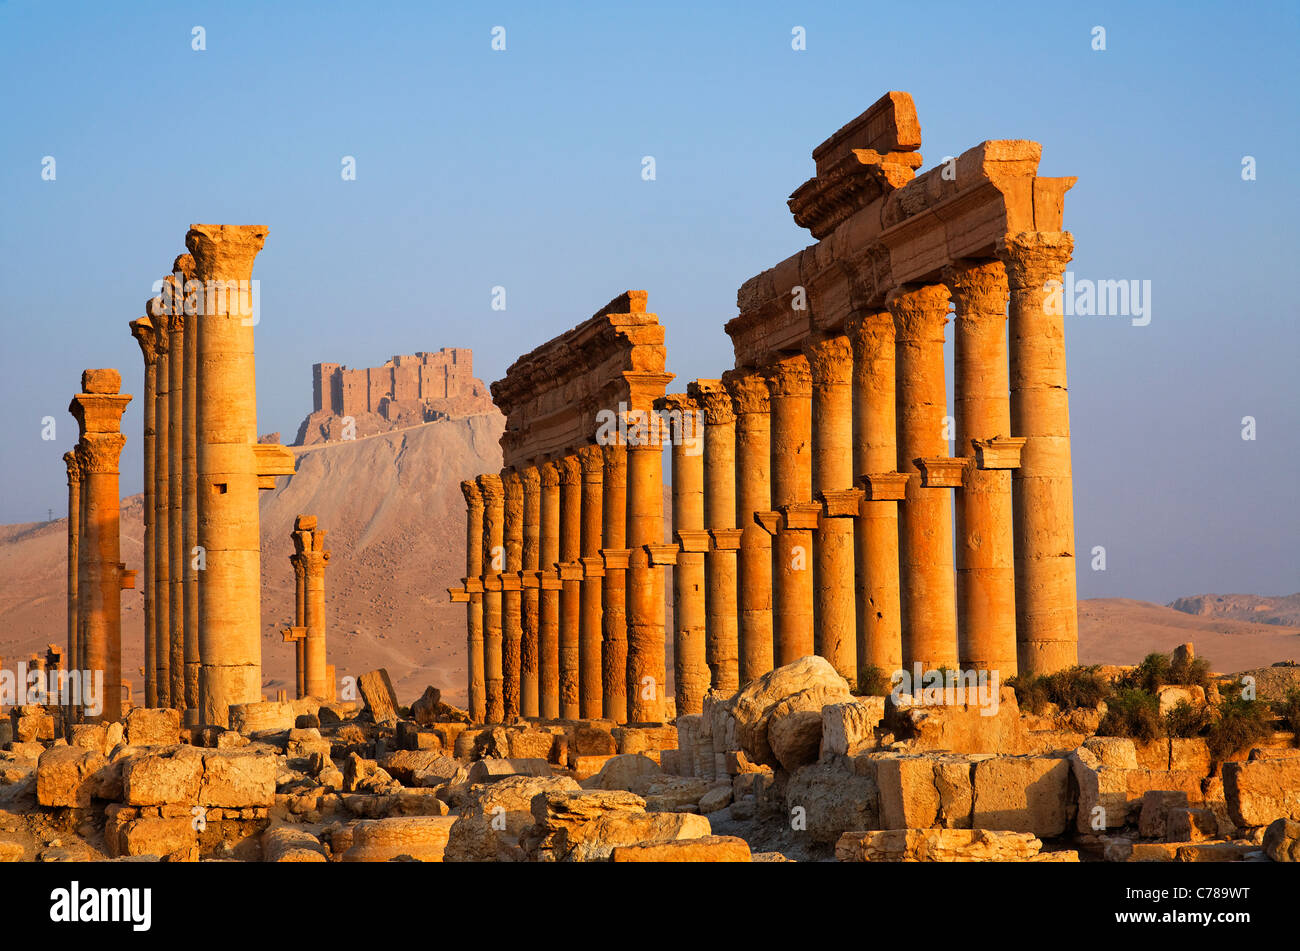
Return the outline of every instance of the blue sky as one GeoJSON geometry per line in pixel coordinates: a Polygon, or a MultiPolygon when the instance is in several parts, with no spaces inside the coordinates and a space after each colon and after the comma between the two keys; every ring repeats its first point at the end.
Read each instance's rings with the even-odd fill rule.
{"type": "MultiPolygon", "coordinates": [[[[395,353],[451,346],[473,347],[477,375],[490,382],[519,354],[581,321],[625,288],[644,288],[666,331],[674,388],[733,364],[725,332],[741,282],[813,241],[793,222],[784,200],[812,174],[811,149],[891,88],[912,93],[920,116],[926,168],[990,138],[1032,138],[1044,144],[1040,174],[1079,176],[1065,203],[1078,278],[1151,280],[1153,319],[1142,328],[1119,316],[1067,320],[1080,595],[1166,599],[1202,591],[1292,592],[1300,588],[1297,470],[1300,459],[1300,343],[1294,291],[1300,173],[1295,66],[1300,24],[1297,4],[891,4],[745,3],[729,7],[529,4],[63,3],[0,2],[0,273],[3,323],[0,522],[39,520],[66,507],[62,455],[76,438],[67,403],[85,366],[120,367],[126,391],[142,395],[141,357],[127,330],[195,221],[266,224],[271,231],[257,265],[263,311],[258,333],[259,428],[291,437],[311,406],[310,365],[321,360],[373,366],[395,353]],[[57,417],[58,439],[41,441],[41,417],[57,417]],[[1105,546],[1108,570],[1092,571],[1086,554],[1105,546]],[[490,309],[492,286],[506,287],[507,311],[490,309]],[[1241,180],[1244,155],[1256,157],[1257,181],[1241,180]],[[1256,417],[1257,439],[1241,439],[1242,416],[1256,417]],[[506,51],[491,50],[491,29],[505,26],[506,51]],[[791,50],[792,27],[806,29],[807,50],[791,50]],[[356,157],[356,181],[341,180],[341,160],[356,157]],[[645,155],[656,157],[656,181],[640,177],[645,155]],[[41,180],[43,157],[55,157],[56,180],[41,180]],[[191,49],[193,26],[205,28],[206,50],[191,49]],[[1106,50],[1091,49],[1096,25],[1106,28],[1106,50]]],[[[127,410],[123,494],[140,490],[139,400],[127,410]]]]}

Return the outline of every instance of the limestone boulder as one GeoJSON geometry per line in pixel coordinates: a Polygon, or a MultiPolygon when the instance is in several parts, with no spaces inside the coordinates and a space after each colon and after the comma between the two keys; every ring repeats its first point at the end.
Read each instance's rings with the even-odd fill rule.
{"type": "Polygon", "coordinates": [[[912,702],[911,698],[904,696],[901,702],[893,696],[887,697],[884,724],[901,739],[909,740],[915,750],[945,750],[957,753],[1019,754],[1028,742],[1013,688],[1001,687],[995,694],[989,692],[980,699],[981,694],[954,690],[954,699],[971,702],[912,702]]]}
{"type": "Polygon", "coordinates": [[[1228,762],[1223,764],[1223,782],[1228,811],[1234,823],[1242,827],[1268,826],[1278,819],[1300,820],[1300,754],[1285,757],[1252,759],[1246,762],[1228,762]]]}
{"type": "Polygon", "coordinates": [[[1000,756],[976,761],[973,771],[973,804],[972,827],[976,829],[1030,833],[1045,838],[1062,836],[1074,814],[1069,785],[1070,762],[1064,758],[1029,756],[1000,756]]]}
{"type": "Polygon", "coordinates": [[[430,685],[411,706],[411,716],[421,726],[430,726],[438,722],[450,721],[470,723],[469,713],[442,702],[439,689],[430,685]]]}
{"type": "Polygon", "coordinates": [[[461,814],[451,828],[444,861],[460,862],[523,861],[524,854],[518,843],[520,834],[534,823],[531,807],[533,798],[545,792],[577,791],[580,787],[573,779],[563,776],[536,777],[526,776],[512,776],[490,784],[471,787],[464,799],[461,814]]]}
{"type": "MultiPolygon", "coordinates": [[[[827,704],[847,702],[852,699],[847,683],[827,660],[818,656],[808,656],[764,674],[738,691],[725,706],[726,715],[720,716],[715,708],[712,726],[714,735],[734,733],[736,745],[721,748],[743,750],[752,762],[775,767],[781,764],[769,742],[769,728],[772,716],[785,700],[792,701],[780,708],[785,715],[802,710],[819,710],[827,704]],[[734,725],[726,722],[727,715],[734,721],[734,725]],[[802,699],[791,700],[801,693],[802,699]]],[[[820,721],[817,730],[820,735],[820,721]]]]}
{"type": "Polygon", "coordinates": [[[36,770],[36,800],[41,806],[87,808],[98,791],[100,783],[99,774],[108,765],[105,756],[97,749],[88,749],[77,746],[52,746],[40,755],[36,770]]]}
{"type": "Polygon", "coordinates": [[[650,784],[644,796],[646,811],[651,812],[672,812],[697,809],[699,801],[712,787],[712,783],[701,778],[663,775],[655,782],[650,784]]]}
{"type": "Polygon", "coordinates": [[[442,862],[451,828],[456,820],[449,816],[439,817],[402,817],[360,821],[352,829],[351,844],[342,855],[343,862],[381,862],[404,859],[426,862],[442,862]]]}
{"type": "Polygon", "coordinates": [[[213,750],[204,752],[202,779],[198,794],[198,805],[225,808],[254,808],[267,807],[274,804],[279,757],[264,749],[250,748],[238,750],[213,750]]]}
{"type": "Polygon", "coordinates": [[[751,862],[752,857],[749,845],[745,840],[737,837],[712,835],[704,837],[659,843],[649,843],[615,847],[611,854],[611,861],[618,863],[637,862],[751,862]]]}
{"type": "Polygon", "coordinates": [[[660,764],[644,754],[636,753],[615,756],[606,761],[597,774],[581,782],[582,788],[596,790],[628,790],[643,796],[648,791],[651,785],[664,775],[660,764]]]}
{"type": "Polygon", "coordinates": [[[135,805],[193,804],[197,802],[204,771],[203,754],[194,747],[183,745],[175,747],[154,748],[126,759],[122,767],[123,799],[126,804],[135,805]]]}
{"type": "Polygon", "coordinates": [[[415,780],[416,774],[432,771],[443,773],[447,779],[453,774],[457,764],[439,751],[402,749],[387,752],[378,760],[378,764],[392,777],[403,784],[409,786],[419,785],[415,780]],[[452,769],[447,772],[448,764],[452,769]]]}
{"type": "Polygon", "coordinates": [[[275,825],[263,832],[261,839],[263,861],[279,863],[327,862],[326,850],[319,839],[300,826],[290,825],[275,825]]]}
{"type": "Polygon", "coordinates": [[[845,832],[836,843],[835,855],[839,862],[984,862],[1033,860],[1040,852],[1043,843],[1031,834],[980,829],[898,829],[885,831],[845,832]]]}
{"type": "Polygon", "coordinates": [[[131,746],[171,746],[180,743],[181,711],[171,708],[138,708],[131,709],[125,720],[125,741],[131,746]]]}
{"type": "Polygon", "coordinates": [[[386,669],[380,668],[361,675],[358,681],[358,687],[366,707],[375,723],[384,723],[397,720],[399,715],[397,698],[386,669]]]}
{"type": "Polygon", "coordinates": [[[543,777],[552,775],[551,765],[544,759],[523,759],[487,758],[472,763],[469,768],[467,782],[471,784],[489,783],[512,776],[526,776],[543,777]]]}
{"type": "Polygon", "coordinates": [[[1262,842],[1264,853],[1275,862],[1300,863],[1300,821],[1284,818],[1279,818],[1270,824],[1265,831],[1262,842]]]}
{"type": "Polygon", "coordinates": [[[829,763],[811,764],[799,769],[791,775],[785,789],[785,805],[792,822],[802,820],[808,834],[814,842],[833,843],[847,830],[878,828],[880,819],[879,791],[873,775],[860,775],[847,766],[845,760],[829,763]]]}
{"type": "Polygon", "coordinates": [[[821,758],[836,755],[852,756],[875,745],[875,732],[884,717],[885,697],[864,697],[826,705],[822,710],[822,736],[819,754],[821,758]]]}
{"type": "Polygon", "coordinates": [[[297,714],[293,704],[287,702],[260,701],[244,704],[232,704],[229,709],[229,721],[230,729],[246,736],[256,733],[289,731],[295,727],[297,714]]]}
{"type": "Polygon", "coordinates": [[[120,854],[126,856],[156,856],[173,861],[198,861],[198,835],[193,819],[188,816],[167,818],[159,817],[144,817],[131,820],[123,826],[119,835],[120,854]]]}
{"type": "Polygon", "coordinates": [[[615,847],[664,842],[703,837],[713,834],[708,819],[693,813],[647,813],[642,798],[626,791],[565,791],[544,793],[533,798],[531,808],[534,824],[521,835],[520,843],[530,861],[553,862],[607,861],[615,847]]]}

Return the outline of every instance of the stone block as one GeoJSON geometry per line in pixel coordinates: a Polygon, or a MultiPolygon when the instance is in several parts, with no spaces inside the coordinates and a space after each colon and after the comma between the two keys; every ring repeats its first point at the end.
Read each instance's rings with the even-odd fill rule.
{"type": "Polygon", "coordinates": [[[260,701],[244,704],[232,704],[229,709],[229,721],[230,729],[246,736],[256,733],[289,731],[295,727],[297,714],[293,704],[287,702],[260,701]]]}
{"type": "Polygon", "coordinates": [[[1300,820],[1300,756],[1282,758],[1256,759],[1245,762],[1229,762],[1223,764],[1223,785],[1229,814],[1235,824],[1241,827],[1267,826],[1278,819],[1300,820]]]}
{"type": "Polygon", "coordinates": [[[198,803],[203,806],[230,808],[268,807],[274,803],[276,790],[276,777],[278,769],[278,757],[271,753],[256,749],[242,750],[219,750],[207,751],[202,755],[203,765],[202,779],[198,792],[198,803]]]}
{"type": "Polygon", "coordinates": [[[366,707],[370,712],[375,724],[398,720],[398,701],[386,668],[380,668],[361,675],[358,681],[358,687],[366,707]]]}
{"type": "Polygon", "coordinates": [[[404,857],[422,862],[442,862],[451,828],[456,820],[449,816],[429,816],[425,817],[402,817],[359,821],[352,830],[351,845],[342,856],[343,862],[382,862],[404,857]]]}
{"type": "Polygon", "coordinates": [[[486,758],[474,762],[469,768],[467,781],[471,784],[479,784],[492,782],[511,776],[549,776],[553,774],[550,765],[545,759],[514,759],[486,758]]]}
{"type": "Polygon", "coordinates": [[[792,774],[785,788],[785,803],[788,816],[802,818],[809,836],[814,842],[833,843],[846,831],[856,829],[870,829],[880,826],[881,796],[874,777],[856,774],[843,761],[807,765],[792,774]]]}
{"type": "Polygon", "coordinates": [[[579,787],[572,778],[561,776],[538,777],[512,776],[488,785],[471,787],[466,796],[460,815],[451,828],[444,860],[457,862],[522,861],[524,854],[518,843],[519,835],[533,824],[531,805],[533,798],[545,792],[577,791],[579,787]]]}
{"type": "Polygon", "coordinates": [[[196,861],[198,857],[198,834],[191,817],[169,818],[149,818],[130,819],[119,832],[120,854],[124,856],[156,856],[175,860],[196,861]]]}
{"type": "Polygon", "coordinates": [[[612,851],[610,860],[617,863],[636,862],[750,862],[752,858],[748,843],[739,837],[710,835],[705,837],[667,842],[617,846],[612,851]]]}
{"type": "Polygon", "coordinates": [[[196,804],[204,770],[203,755],[198,749],[188,746],[179,746],[172,748],[156,748],[131,757],[122,766],[123,793],[125,804],[148,806],[175,803],[196,804]]]}
{"type": "Polygon", "coordinates": [[[103,753],[96,749],[87,749],[76,746],[51,746],[40,755],[36,770],[36,798],[40,805],[50,807],[69,807],[86,808],[90,806],[92,797],[96,795],[99,787],[99,773],[108,765],[103,753]]]}
{"type": "Polygon", "coordinates": [[[960,862],[1027,861],[1039,855],[1042,842],[1030,833],[974,829],[896,829],[879,831],[848,831],[838,838],[835,849],[836,859],[842,862],[960,862]]]}
{"type": "Polygon", "coordinates": [[[1165,839],[1167,834],[1169,815],[1173,809],[1187,810],[1189,804],[1187,794],[1180,791],[1151,790],[1144,793],[1142,797],[1138,828],[1140,837],[1152,839],[1165,839]]]}
{"type": "Polygon", "coordinates": [[[1270,824],[1265,831],[1262,844],[1265,854],[1275,862],[1300,863],[1300,821],[1283,818],[1279,818],[1270,824]]]}
{"type": "Polygon", "coordinates": [[[629,790],[639,794],[644,794],[652,784],[664,776],[661,765],[643,753],[617,755],[608,759],[596,774],[585,780],[580,780],[583,788],[595,790],[629,790]]]}
{"type": "Polygon", "coordinates": [[[875,746],[875,731],[884,718],[885,697],[863,697],[840,703],[830,704],[822,708],[822,739],[819,753],[823,759],[831,755],[853,755],[864,750],[868,750],[875,746]]]}
{"type": "Polygon", "coordinates": [[[1070,762],[1063,758],[1027,756],[1000,756],[976,762],[973,771],[974,797],[972,827],[978,829],[1031,833],[1042,838],[1061,836],[1065,831],[1072,812],[1069,791],[1070,762]]]}
{"type": "Polygon", "coordinates": [[[144,708],[138,707],[131,710],[125,720],[125,738],[127,743],[133,746],[176,745],[180,742],[181,716],[180,711],[172,708],[144,708]]]}
{"type": "Polygon", "coordinates": [[[276,863],[319,862],[327,862],[326,850],[318,838],[300,826],[286,825],[277,825],[269,828],[263,832],[261,839],[263,861],[276,863]]]}

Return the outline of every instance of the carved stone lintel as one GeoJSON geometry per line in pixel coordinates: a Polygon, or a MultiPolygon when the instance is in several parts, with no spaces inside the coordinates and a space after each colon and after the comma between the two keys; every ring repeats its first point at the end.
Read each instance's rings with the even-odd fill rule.
{"type": "Polygon", "coordinates": [[[674,532],[681,551],[687,553],[701,553],[710,551],[710,535],[708,531],[702,530],[678,530],[674,532]]]}
{"type": "Polygon", "coordinates": [[[977,468],[983,470],[1009,470],[1019,468],[1022,450],[1027,440],[1023,437],[998,436],[986,440],[972,439],[977,468]]]}
{"type": "Polygon", "coordinates": [[[908,479],[908,475],[904,473],[891,472],[860,475],[858,481],[865,492],[864,501],[901,501],[905,499],[905,490],[908,479]]]}
{"type": "Polygon", "coordinates": [[[784,526],[787,531],[804,530],[814,530],[818,528],[823,505],[818,502],[787,503],[779,508],[784,519],[784,526]]]}
{"type": "Polygon", "coordinates": [[[864,496],[864,490],[860,488],[852,488],[844,490],[829,490],[817,493],[823,505],[823,516],[829,518],[852,517],[859,515],[860,503],[864,496]]]}
{"type": "Polygon", "coordinates": [[[970,461],[970,457],[924,457],[913,460],[922,474],[921,486],[928,488],[958,488],[962,486],[964,470],[970,461]]]}

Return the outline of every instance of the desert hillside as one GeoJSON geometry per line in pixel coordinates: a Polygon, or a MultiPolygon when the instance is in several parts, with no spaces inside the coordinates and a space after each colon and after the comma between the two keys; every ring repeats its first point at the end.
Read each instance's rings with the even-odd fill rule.
{"type": "MultiPolygon", "coordinates": [[[[293,619],[293,582],[290,533],[296,514],[315,514],[326,531],[332,556],[327,575],[327,618],[330,656],[340,678],[385,665],[403,702],[412,702],[429,683],[440,687],[451,702],[463,702],[465,689],[464,608],[450,603],[444,589],[457,583],[464,571],[464,507],[459,481],[500,467],[503,418],[496,412],[440,421],[349,441],[297,447],[298,470],[262,495],[263,595],[263,659],[268,693],[282,687],[292,692],[293,659],[277,631],[293,619]]],[[[1220,671],[1235,671],[1300,658],[1300,596],[1269,598],[1246,595],[1198,595],[1166,606],[1138,600],[1098,599],[1080,602],[1080,658],[1082,663],[1133,663],[1152,650],[1166,651],[1187,640],[1220,671]]],[[[0,527],[0,658],[12,664],[51,642],[65,643],[66,519],[0,527]]],[[[123,592],[124,670],[134,683],[140,701],[143,630],[142,591],[123,592]]],[[[129,567],[142,565],[141,496],[123,501],[122,554],[129,567]]]]}

